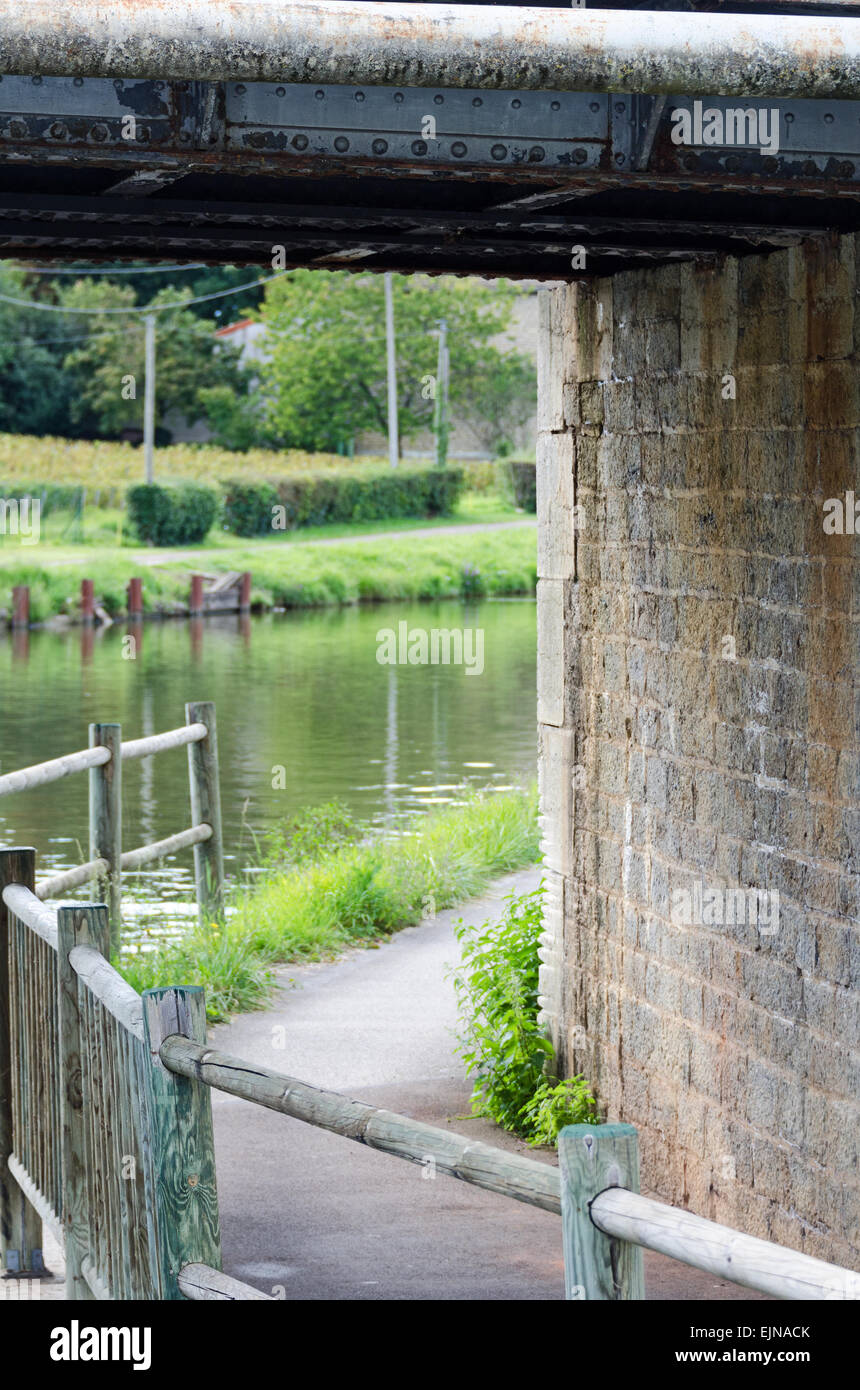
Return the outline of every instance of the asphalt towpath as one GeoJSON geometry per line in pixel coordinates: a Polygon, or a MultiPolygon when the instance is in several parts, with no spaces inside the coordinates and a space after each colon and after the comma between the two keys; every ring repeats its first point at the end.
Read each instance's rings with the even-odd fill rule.
{"type": "MultiPolygon", "coordinates": [[[[564,1298],[560,1218],[428,1170],[247,1102],[212,1091],[225,1272],[286,1300],[539,1300],[564,1298]]],[[[499,914],[505,894],[536,887],[540,872],[535,868],[500,879],[486,896],[403,931],[377,949],[354,951],[334,963],[283,968],[272,1007],[212,1029],[212,1046],[321,1087],[551,1163],[556,1155],[534,1150],[489,1123],[469,1116],[470,1087],[453,1047],[457,1012],[448,968],[458,958],[453,926],[460,917],[477,924],[499,914]]],[[[757,1297],[742,1289],[646,1251],[647,1298],[698,1300],[757,1297]]]]}

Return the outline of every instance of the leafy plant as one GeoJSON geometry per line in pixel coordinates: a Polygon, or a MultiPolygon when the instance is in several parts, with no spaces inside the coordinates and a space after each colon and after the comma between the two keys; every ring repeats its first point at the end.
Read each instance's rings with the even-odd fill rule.
{"type": "Polygon", "coordinates": [[[553,1048],[538,1026],[538,946],[542,928],[542,886],[520,897],[511,894],[502,920],[478,928],[461,923],[455,930],[461,947],[462,964],[453,974],[463,1028],[458,1049],[469,1075],[475,1078],[472,1100],[474,1113],[483,1115],[534,1144],[556,1143],[559,1130],[568,1123],[599,1123],[590,1089],[581,1076],[556,1083],[546,1078],[545,1069],[553,1048]]]}
{"type": "Polygon", "coordinates": [[[318,860],[325,854],[337,853],[340,849],[359,840],[366,831],[342,801],[333,800],[321,805],[300,810],[285,823],[269,831],[264,838],[258,857],[259,866],[269,871],[283,871],[318,860]]]}
{"type": "Polygon", "coordinates": [[[502,919],[478,929],[460,923],[456,929],[463,965],[453,976],[464,1026],[458,1047],[469,1075],[474,1077],[473,1108],[510,1130],[520,1130],[523,1107],[530,1102],[543,1078],[545,1065],[552,1052],[551,1044],[538,1028],[538,942],[542,926],[542,887],[518,898],[512,894],[502,919]]]}
{"type": "Polygon", "coordinates": [[[531,1145],[553,1145],[557,1143],[559,1131],[567,1125],[600,1123],[596,1102],[589,1084],[581,1074],[558,1082],[542,1080],[531,1099],[521,1110],[523,1128],[531,1145]]]}

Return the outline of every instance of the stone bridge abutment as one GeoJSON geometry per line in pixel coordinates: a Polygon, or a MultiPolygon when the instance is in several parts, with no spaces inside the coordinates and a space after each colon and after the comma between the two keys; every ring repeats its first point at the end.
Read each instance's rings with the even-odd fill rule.
{"type": "Polygon", "coordinates": [[[560,1074],[585,1072],[609,1116],[641,1128],[644,1182],[668,1200],[730,1225],[853,1267],[860,1267],[860,1182],[857,1163],[860,1076],[860,597],[860,468],[860,315],[857,240],[852,234],[705,267],[690,263],[577,283],[544,294],[538,460],[539,558],[539,721],[548,895],[541,978],[543,1017],[556,1045],[560,1074]]]}

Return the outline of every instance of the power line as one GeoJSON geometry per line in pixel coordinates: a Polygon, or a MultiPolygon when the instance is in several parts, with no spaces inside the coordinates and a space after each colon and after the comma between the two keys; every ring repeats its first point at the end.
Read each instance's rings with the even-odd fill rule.
{"type": "Polygon", "coordinates": [[[23,300],[0,294],[0,301],[19,307],[40,311],[46,311],[65,314],[72,313],[91,315],[122,314],[142,314],[187,308],[193,305],[241,293],[279,279],[292,272],[284,271],[236,287],[185,300],[159,305],[154,304],[119,308],[78,308],[44,304],[29,300],[23,300]]]}
{"type": "Polygon", "coordinates": [[[41,266],[32,266],[18,262],[19,267],[27,274],[68,275],[134,275],[152,273],[171,273],[175,271],[198,270],[207,268],[206,263],[187,263],[163,266],[123,267],[115,269],[105,269],[100,267],[80,268],[41,266]]]}

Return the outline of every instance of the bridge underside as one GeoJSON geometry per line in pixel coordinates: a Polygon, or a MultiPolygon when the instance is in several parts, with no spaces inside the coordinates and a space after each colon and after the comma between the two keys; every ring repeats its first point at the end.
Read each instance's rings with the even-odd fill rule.
{"type": "MultiPolygon", "coordinates": [[[[778,147],[672,143],[673,109],[694,107],[689,98],[553,92],[181,82],[4,76],[0,83],[0,255],[22,259],[189,259],[241,264],[271,265],[273,246],[284,246],[286,264],[571,279],[572,246],[586,248],[585,272],[602,276],[617,269],[778,247],[835,228],[849,230],[860,226],[860,111],[856,102],[806,100],[756,103],[779,112],[778,147]]],[[[702,107],[724,112],[745,106],[738,98],[711,98],[702,107]]]]}

